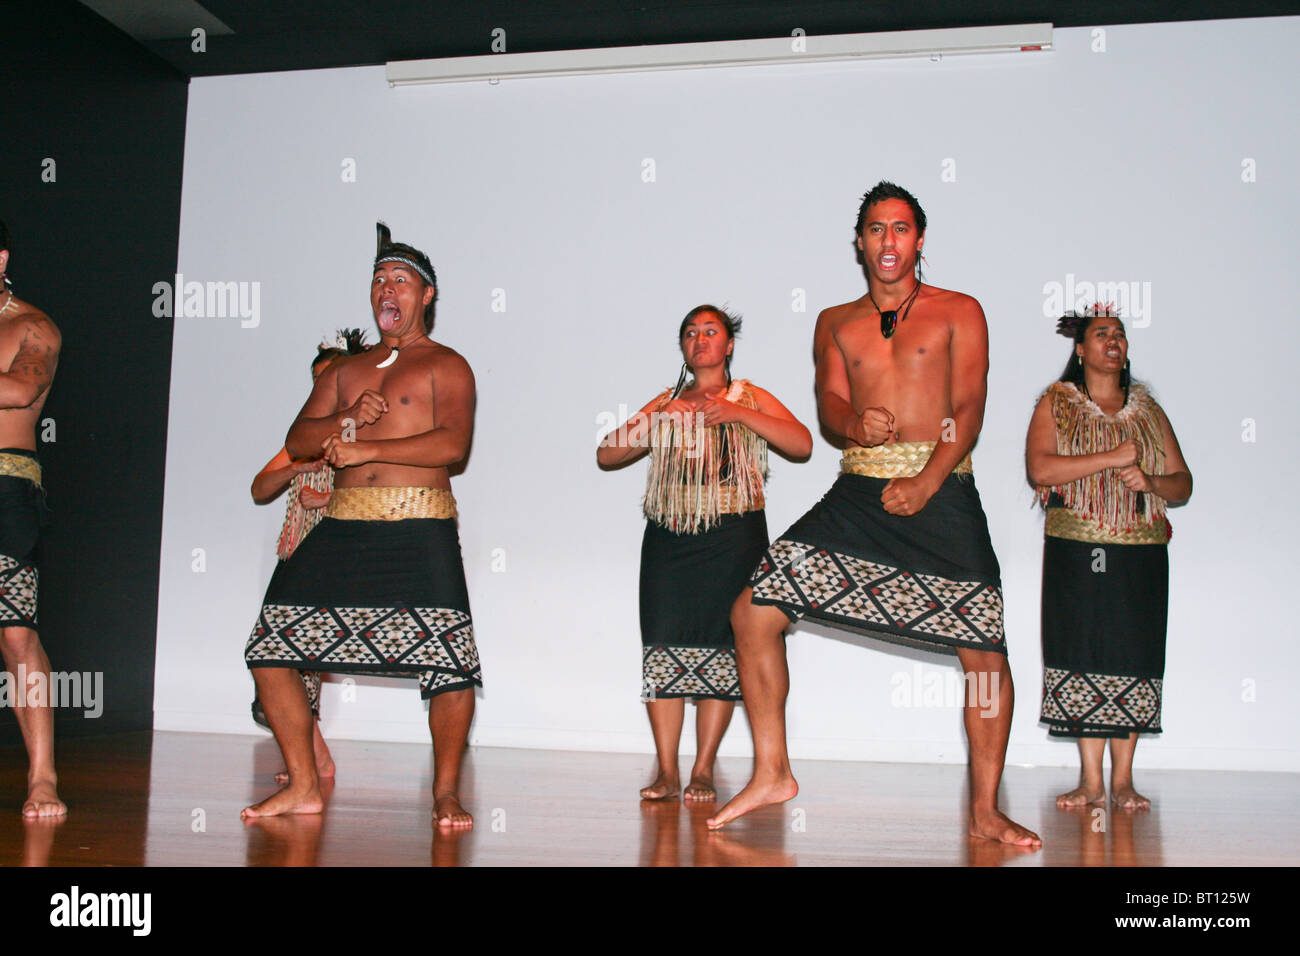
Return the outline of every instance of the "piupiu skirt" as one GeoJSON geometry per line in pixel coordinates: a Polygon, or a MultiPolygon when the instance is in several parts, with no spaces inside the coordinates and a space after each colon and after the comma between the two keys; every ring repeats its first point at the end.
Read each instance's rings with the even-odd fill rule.
{"type": "Polygon", "coordinates": [[[764,510],[722,515],[718,524],[699,534],[677,534],[648,520],[643,538],[640,579],[640,614],[643,650],[643,699],[696,698],[738,701],[741,697],[730,618],[731,608],[768,543],[764,510]]]}
{"type": "Polygon", "coordinates": [[[1042,597],[1043,691],[1040,720],[1048,725],[1052,737],[1126,737],[1132,733],[1161,733],[1162,682],[1164,673],[1168,598],[1168,545],[1096,543],[1046,536],[1044,542],[1042,597]]]}

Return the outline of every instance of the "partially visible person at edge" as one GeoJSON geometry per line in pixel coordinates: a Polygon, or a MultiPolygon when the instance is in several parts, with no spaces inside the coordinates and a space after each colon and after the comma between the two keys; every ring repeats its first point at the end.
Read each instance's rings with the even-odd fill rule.
{"type": "MultiPolygon", "coordinates": [[[[293,460],[283,447],[253,479],[250,492],[256,505],[268,504],[288,488],[285,519],[277,546],[277,557],[282,561],[290,557],[300,542],[318,524],[332,492],[334,472],[321,458],[293,460]]],[[[301,669],[300,673],[313,715],[313,747],[318,773],[324,779],[335,777],[335,765],[319,727],[321,678],[318,672],[301,669]]],[[[312,383],[339,357],[359,354],[367,349],[362,329],[339,329],[333,343],[319,345],[311,363],[312,383]]],[[[256,696],[251,704],[254,722],[270,730],[259,700],[256,696]]],[[[276,782],[287,782],[287,773],[276,774],[276,782]]]]}
{"type": "Polygon", "coordinates": [[[1132,766],[1139,733],[1160,733],[1168,599],[1168,542],[1171,532],[1165,505],[1187,501],[1194,485],[1168,417],[1144,385],[1131,380],[1126,331],[1115,309],[1099,305],[1082,313],[1063,316],[1057,330],[1074,342],[1064,374],[1043,393],[1033,413],[1026,442],[1026,469],[1046,511],[1042,587],[1043,688],[1040,718],[1053,736],[1077,739],[1081,763],[1080,786],[1058,796],[1057,807],[1072,808],[1104,803],[1103,761],[1108,739],[1111,758],[1110,796],[1115,807],[1148,809],[1151,801],[1134,789],[1132,766]]]}
{"type": "Polygon", "coordinates": [[[40,467],[37,461],[35,430],[56,370],[61,344],[61,334],[47,315],[15,295],[8,274],[11,253],[8,229],[0,220],[0,365],[0,472],[0,642],[6,671],[16,677],[15,692],[23,696],[22,705],[13,707],[28,756],[27,796],[21,811],[24,818],[61,818],[68,812],[58,793],[54,758],[52,702],[47,694],[29,694],[29,685],[41,679],[50,687],[50,663],[38,634],[37,605],[38,577],[34,549],[47,516],[40,467]]]}
{"type": "Polygon", "coordinates": [[[694,802],[715,800],[714,762],[740,693],[729,614],[731,606],[768,543],[764,506],[768,444],[792,458],[805,459],[813,447],[810,433],[775,397],[749,380],[732,380],[730,366],[742,320],[718,307],[703,304],[687,313],[678,330],[678,343],[684,360],[677,387],[663,391],[600,443],[596,457],[602,468],[618,468],[649,453],[651,460],[644,506],[647,521],[641,548],[640,613],[642,643],[642,690],[655,742],[658,764],[656,779],[639,793],[646,800],[673,800],[681,791],[677,757],[687,697],[696,699],[696,758],[683,797],[694,802]]]}

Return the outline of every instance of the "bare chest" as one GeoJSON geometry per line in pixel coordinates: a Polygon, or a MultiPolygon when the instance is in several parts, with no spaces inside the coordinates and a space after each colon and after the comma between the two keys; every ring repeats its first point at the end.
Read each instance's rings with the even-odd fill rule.
{"type": "Polygon", "coordinates": [[[898,326],[893,336],[887,339],[881,333],[878,315],[873,315],[847,322],[839,331],[836,337],[850,380],[856,385],[868,385],[875,380],[908,381],[946,376],[949,362],[949,332],[946,323],[912,318],[898,326]]]}
{"type": "Polygon", "coordinates": [[[340,408],[347,408],[354,404],[365,391],[370,390],[379,393],[388,404],[390,413],[405,417],[405,413],[428,413],[433,407],[433,382],[430,364],[413,357],[404,364],[400,355],[398,361],[388,368],[366,367],[353,367],[347,370],[349,374],[339,376],[340,408]]]}

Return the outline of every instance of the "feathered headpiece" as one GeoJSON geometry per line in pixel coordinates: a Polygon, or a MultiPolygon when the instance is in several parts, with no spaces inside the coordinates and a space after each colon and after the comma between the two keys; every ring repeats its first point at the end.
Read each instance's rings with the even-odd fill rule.
{"type": "Polygon", "coordinates": [[[436,276],[431,262],[423,252],[403,243],[394,243],[391,239],[391,232],[384,222],[376,222],[377,246],[374,267],[389,262],[397,262],[407,266],[420,275],[427,285],[436,287],[436,276]]]}
{"type": "Polygon", "coordinates": [[[336,351],[350,355],[355,355],[365,351],[370,347],[365,340],[365,333],[359,328],[337,329],[333,338],[326,336],[318,347],[318,352],[336,351]]]}
{"type": "Polygon", "coordinates": [[[1073,340],[1077,339],[1079,333],[1096,317],[1120,318],[1120,311],[1113,302],[1104,304],[1099,302],[1080,311],[1072,310],[1064,314],[1058,321],[1056,332],[1073,340]]]}

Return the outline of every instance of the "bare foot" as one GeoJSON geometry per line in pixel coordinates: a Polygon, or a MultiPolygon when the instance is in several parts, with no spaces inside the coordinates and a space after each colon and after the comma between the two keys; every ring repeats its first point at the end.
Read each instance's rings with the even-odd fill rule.
{"type": "Polygon", "coordinates": [[[761,779],[754,778],[715,815],[706,821],[708,829],[716,829],[741,816],[761,807],[787,801],[799,794],[798,786],[793,776],[787,773],[781,776],[761,779]]]}
{"type": "Polygon", "coordinates": [[[1130,786],[1117,788],[1113,787],[1112,801],[1116,807],[1128,810],[1149,810],[1151,806],[1151,800],[1136,791],[1130,786]]]}
{"type": "Polygon", "coordinates": [[[1103,805],[1107,797],[1103,787],[1091,787],[1084,785],[1062,794],[1056,796],[1056,806],[1061,809],[1077,808],[1095,805],[1103,805]]]}
{"type": "Polygon", "coordinates": [[[691,779],[683,794],[685,801],[705,802],[716,801],[717,795],[712,778],[704,774],[694,774],[691,779]]]}
{"type": "Polygon", "coordinates": [[[288,814],[317,814],[323,811],[323,800],[318,786],[300,790],[287,786],[262,801],[245,808],[241,813],[241,819],[247,819],[288,814]]]}
{"type": "Polygon", "coordinates": [[[1020,846],[1041,846],[1042,840],[1037,834],[1014,822],[999,811],[972,813],[969,830],[970,835],[980,838],[1020,846]]]}
{"type": "Polygon", "coordinates": [[[655,801],[675,799],[680,791],[680,781],[678,777],[661,772],[651,785],[643,788],[639,791],[641,799],[655,801]]]}
{"type": "Polygon", "coordinates": [[[463,807],[454,792],[435,798],[434,818],[439,827],[465,828],[473,826],[473,818],[463,807]]]}
{"type": "Polygon", "coordinates": [[[57,795],[55,781],[45,778],[29,781],[28,797],[22,808],[22,817],[27,818],[53,818],[66,816],[67,808],[57,795]]]}

